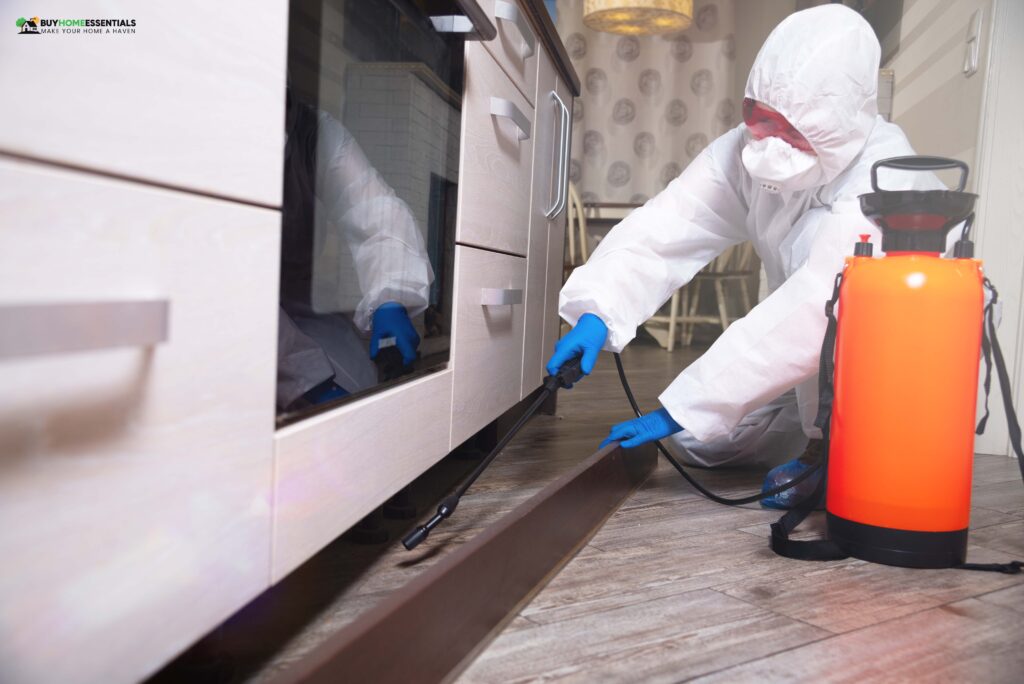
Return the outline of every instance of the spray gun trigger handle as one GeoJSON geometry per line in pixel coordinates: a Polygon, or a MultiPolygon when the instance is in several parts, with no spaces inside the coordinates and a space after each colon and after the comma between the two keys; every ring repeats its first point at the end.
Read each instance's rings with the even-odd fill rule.
{"type": "Polygon", "coordinates": [[[557,375],[558,385],[565,388],[570,387],[582,378],[584,374],[582,370],[582,356],[576,356],[564,364],[559,370],[557,375]]]}

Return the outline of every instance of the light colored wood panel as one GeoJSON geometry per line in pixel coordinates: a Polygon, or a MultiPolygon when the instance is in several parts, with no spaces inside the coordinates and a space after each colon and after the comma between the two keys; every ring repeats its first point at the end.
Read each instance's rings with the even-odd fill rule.
{"type": "Polygon", "coordinates": [[[977,487],[983,485],[1011,481],[1021,482],[1021,473],[1017,459],[1008,457],[996,458],[989,456],[976,456],[973,465],[973,485],[977,487]]]}
{"type": "Polygon", "coordinates": [[[459,212],[455,239],[461,243],[523,255],[527,254],[531,192],[532,157],[536,130],[533,108],[515,87],[486,50],[478,42],[468,42],[465,49],[465,88],[463,104],[462,157],[460,168],[459,212]],[[519,141],[517,128],[511,120],[490,114],[492,96],[511,102],[530,122],[530,138],[519,141]]]}
{"type": "MultiPolygon", "coordinates": [[[[616,549],[587,557],[577,557],[522,613],[535,622],[550,623],[701,589],[728,586],[733,582],[741,585],[792,578],[795,583],[805,575],[820,570],[819,566],[810,566],[775,556],[765,544],[741,532],[720,532],[690,536],[667,542],[646,543],[641,527],[636,527],[636,544],[628,548],[616,549]]],[[[602,529],[590,544],[600,549],[602,529]]],[[[622,510],[615,515],[628,516],[630,512],[622,510]]]]}
{"type": "Polygon", "coordinates": [[[447,370],[402,385],[279,430],[275,437],[274,534],[273,582],[279,580],[448,453],[453,371],[447,370]]]}
{"type": "MultiPolygon", "coordinates": [[[[718,587],[724,593],[836,633],[851,631],[951,602],[976,596],[1024,581],[1024,577],[991,573],[954,570],[924,570],[892,567],[853,559],[836,563],[803,563],[809,571],[802,577],[774,577],[770,580],[738,582],[718,587]]],[[[968,549],[968,561],[982,563],[1009,561],[1005,554],[972,544],[968,549]]]]}
{"type": "Polygon", "coordinates": [[[549,234],[549,221],[546,214],[555,202],[559,159],[562,136],[560,128],[561,110],[551,96],[556,87],[555,71],[550,59],[543,51],[539,58],[540,75],[537,82],[536,137],[534,149],[529,239],[527,261],[527,277],[522,389],[521,397],[525,397],[541,385],[545,376],[544,335],[546,312],[546,286],[548,266],[549,234]]]}
{"type": "Polygon", "coordinates": [[[535,95],[538,76],[538,62],[546,56],[544,48],[528,19],[516,0],[504,0],[516,6],[521,14],[521,23],[533,39],[534,45],[533,54],[527,56],[528,51],[524,38],[515,24],[503,18],[496,17],[494,0],[490,0],[486,9],[497,30],[497,35],[494,39],[483,44],[493,57],[531,104],[536,104],[535,95]]]}
{"type": "Polygon", "coordinates": [[[506,305],[485,305],[481,303],[482,289],[497,289],[518,291],[521,297],[526,283],[526,260],[522,258],[459,245],[456,249],[452,359],[454,374],[451,445],[455,447],[514,405],[520,398],[522,378],[524,308],[523,303],[506,305]]]}
{"type": "MultiPolygon", "coordinates": [[[[972,490],[972,504],[978,506],[1017,516],[1024,515],[1024,489],[1018,473],[1018,478],[1014,480],[1008,480],[1000,482],[976,484],[972,490]]],[[[1016,459],[1006,459],[1015,464],[1016,459]]]]}
{"type": "Polygon", "coordinates": [[[827,632],[787,619],[707,589],[635,604],[580,617],[560,623],[521,628],[501,634],[457,682],[612,681],[676,682],[741,662],[805,644],[827,636],[827,632]]]}
{"type": "Polygon", "coordinates": [[[0,304],[99,301],[165,297],[170,300],[169,341],[151,348],[124,348],[0,361],[0,557],[0,680],[24,682],[127,682],[144,677],[269,585],[271,487],[280,214],[275,212],[16,161],[0,160],[0,214],[5,217],[0,239],[0,304]]]}
{"type": "Polygon", "coordinates": [[[804,646],[744,665],[727,669],[694,681],[705,683],[718,682],[759,682],[770,681],[859,683],[869,681],[914,682],[1020,682],[1024,666],[1024,651],[1020,647],[1020,613],[974,599],[970,599],[921,612],[861,630],[804,646]]]}
{"type": "Polygon", "coordinates": [[[1005,560],[1018,559],[1024,560],[1024,520],[1016,520],[1010,522],[988,526],[977,530],[971,530],[970,535],[971,543],[1008,554],[1012,557],[1005,560]]]}
{"type": "Polygon", "coordinates": [[[1015,586],[983,595],[978,597],[979,600],[990,603],[1013,609],[1020,613],[1024,613],[1024,582],[1015,586]]]}
{"type": "Polygon", "coordinates": [[[284,98],[288,3],[284,0],[255,3],[233,0],[211,4],[194,0],[127,4],[114,11],[84,12],[80,1],[58,0],[31,10],[44,12],[40,18],[123,18],[136,20],[135,34],[18,35],[11,15],[9,29],[0,38],[0,90],[16,94],[5,108],[4,124],[0,130],[0,150],[279,207],[284,139],[284,98]]]}

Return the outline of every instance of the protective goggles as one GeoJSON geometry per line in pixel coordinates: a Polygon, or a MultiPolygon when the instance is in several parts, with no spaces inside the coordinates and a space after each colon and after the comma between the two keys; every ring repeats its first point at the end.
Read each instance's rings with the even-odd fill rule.
{"type": "Polygon", "coordinates": [[[814,150],[810,143],[779,113],[750,98],[745,98],[743,102],[743,114],[744,122],[754,138],[758,140],[772,136],[780,138],[795,148],[808,153],[815,154],[814,150]]]}

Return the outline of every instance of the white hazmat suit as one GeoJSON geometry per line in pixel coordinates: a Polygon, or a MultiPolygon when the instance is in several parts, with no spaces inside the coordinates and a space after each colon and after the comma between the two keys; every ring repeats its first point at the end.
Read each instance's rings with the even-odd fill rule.
{"type": "MultiPolygon", "coordinates": [[[[870,167],[878,159],[914,154],[902,130],[878,116],[876,102],[880,47],[869,25],[858,13],[839,5],[824,5],[790,15],[771,33],[757,56],[746,85],[745,95],[778,111],[812,144],[820,169],[819,184],[793,193],[766,187],[748,172],[741,158],[744,147],[753,141],[744,123],[715,140],[659,194],[625,218],[605,238],[585,265],[575,270],[560,293],[560,315],[573,326],[585,312],[599,316],[608,327],[606,351],[620,351],[635,335],[637,329],[677,290],[728,246],[750,240],[765,267],[770,295],[730,327],[658,397],[682,431],[666,441],[677,455],[691,464],[709,466],[742,463],[775,464],[799,456],[809,437],[821,436],[813,425],[817,404],[816,386],[819,356],[826,323],[824,304],[831,295],[834,279],[861,233],[871,233],[877,252],[881,234],[860,212],[857,196],[870,191],[870,167]]],[[[940,187],[932,174],[886,175],[885,189],[929,189],[940,187]]]]}

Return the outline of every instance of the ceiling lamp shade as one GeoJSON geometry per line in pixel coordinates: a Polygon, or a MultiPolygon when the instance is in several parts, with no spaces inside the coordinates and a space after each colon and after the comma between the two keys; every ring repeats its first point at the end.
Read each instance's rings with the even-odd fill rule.
{"type": "Polygon", "coordinates": [[[669,33],[684,30],[690,26],[693,16],[693,0],[584,0],[583,23],[593,30],[612,33],[632,35],[669,33]]]}

